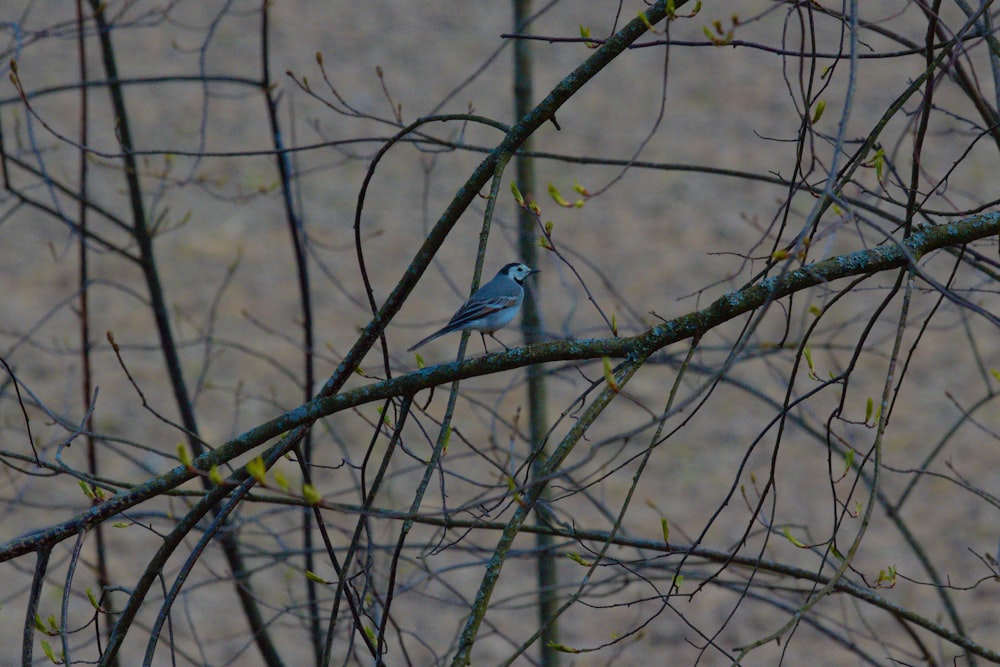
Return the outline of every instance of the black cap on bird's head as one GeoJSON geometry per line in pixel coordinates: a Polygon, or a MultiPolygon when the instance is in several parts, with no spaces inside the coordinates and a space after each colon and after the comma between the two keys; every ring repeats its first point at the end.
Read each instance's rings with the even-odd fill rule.
{"type": "Polygon", "coordinates": [[[530,268],[522,263],[517,262],[513,262],[504,266],[498,273],[498,275],[506,275],[519,284],[523,285],[525,279],[531,275],[540,272],[539,270],[530,268]]]}

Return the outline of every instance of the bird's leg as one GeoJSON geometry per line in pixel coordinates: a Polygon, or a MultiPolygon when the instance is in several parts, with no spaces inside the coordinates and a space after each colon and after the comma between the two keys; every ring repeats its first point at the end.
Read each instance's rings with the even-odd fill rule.
{"type": "MultiPolygon", "coordinates": [[[[481,337],[484,348],[484,354],[488,354],[487,346],[486,345],[485,340],[485,336],[483,332],[480,332],[481,337]]],[[[491,336],[492,338],[492,334],[490,334],[491,336]]]]}
{"type": "MultiPolygon", "coordinates": [[[[507,346],[498,338],[492,332],[488,334],[506,350],[508,351],[511,349],[507,346]]],[[[485,338],[484,340],[484,348],[485,346],[485,338]]]]}

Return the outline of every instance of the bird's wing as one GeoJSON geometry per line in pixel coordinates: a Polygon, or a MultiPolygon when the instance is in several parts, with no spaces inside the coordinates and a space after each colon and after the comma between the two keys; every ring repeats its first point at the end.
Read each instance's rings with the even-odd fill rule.
{"type": "Polygon", "coordinates": [[[517,301],[516,295],[500,295],[486,299],[472,299],[464,304],[451,319],[446,327],[454,330],[460,328],[466,324],[487,316],[498,311],[515,305],[517,301]]]}

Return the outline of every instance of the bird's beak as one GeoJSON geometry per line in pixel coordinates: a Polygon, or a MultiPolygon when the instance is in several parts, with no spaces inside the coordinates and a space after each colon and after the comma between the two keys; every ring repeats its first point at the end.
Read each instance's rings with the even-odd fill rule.
{"type": "Polygon", "coordinates": [[[537,269],[531,269],[530,273],[528,274],[529,276],[538,273],[542,272],[541,271],[537,269]]]}

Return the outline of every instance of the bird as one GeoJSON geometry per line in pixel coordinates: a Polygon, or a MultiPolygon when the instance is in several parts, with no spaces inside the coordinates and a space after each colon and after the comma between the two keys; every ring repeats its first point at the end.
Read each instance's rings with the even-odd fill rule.
{"type": "Polygon", "coordinates": [[[492,334],[510,323],[521,307],[524,295],[524,281],[530,276],[541,271],[515,261],[504,266],[493,279],[482,286],[462,305],[445,326],[410,347],[407,351],[411,352],[431,341],[453,331],[479,331],[486,351],[485,333],[504,345],[492,334]]]}

